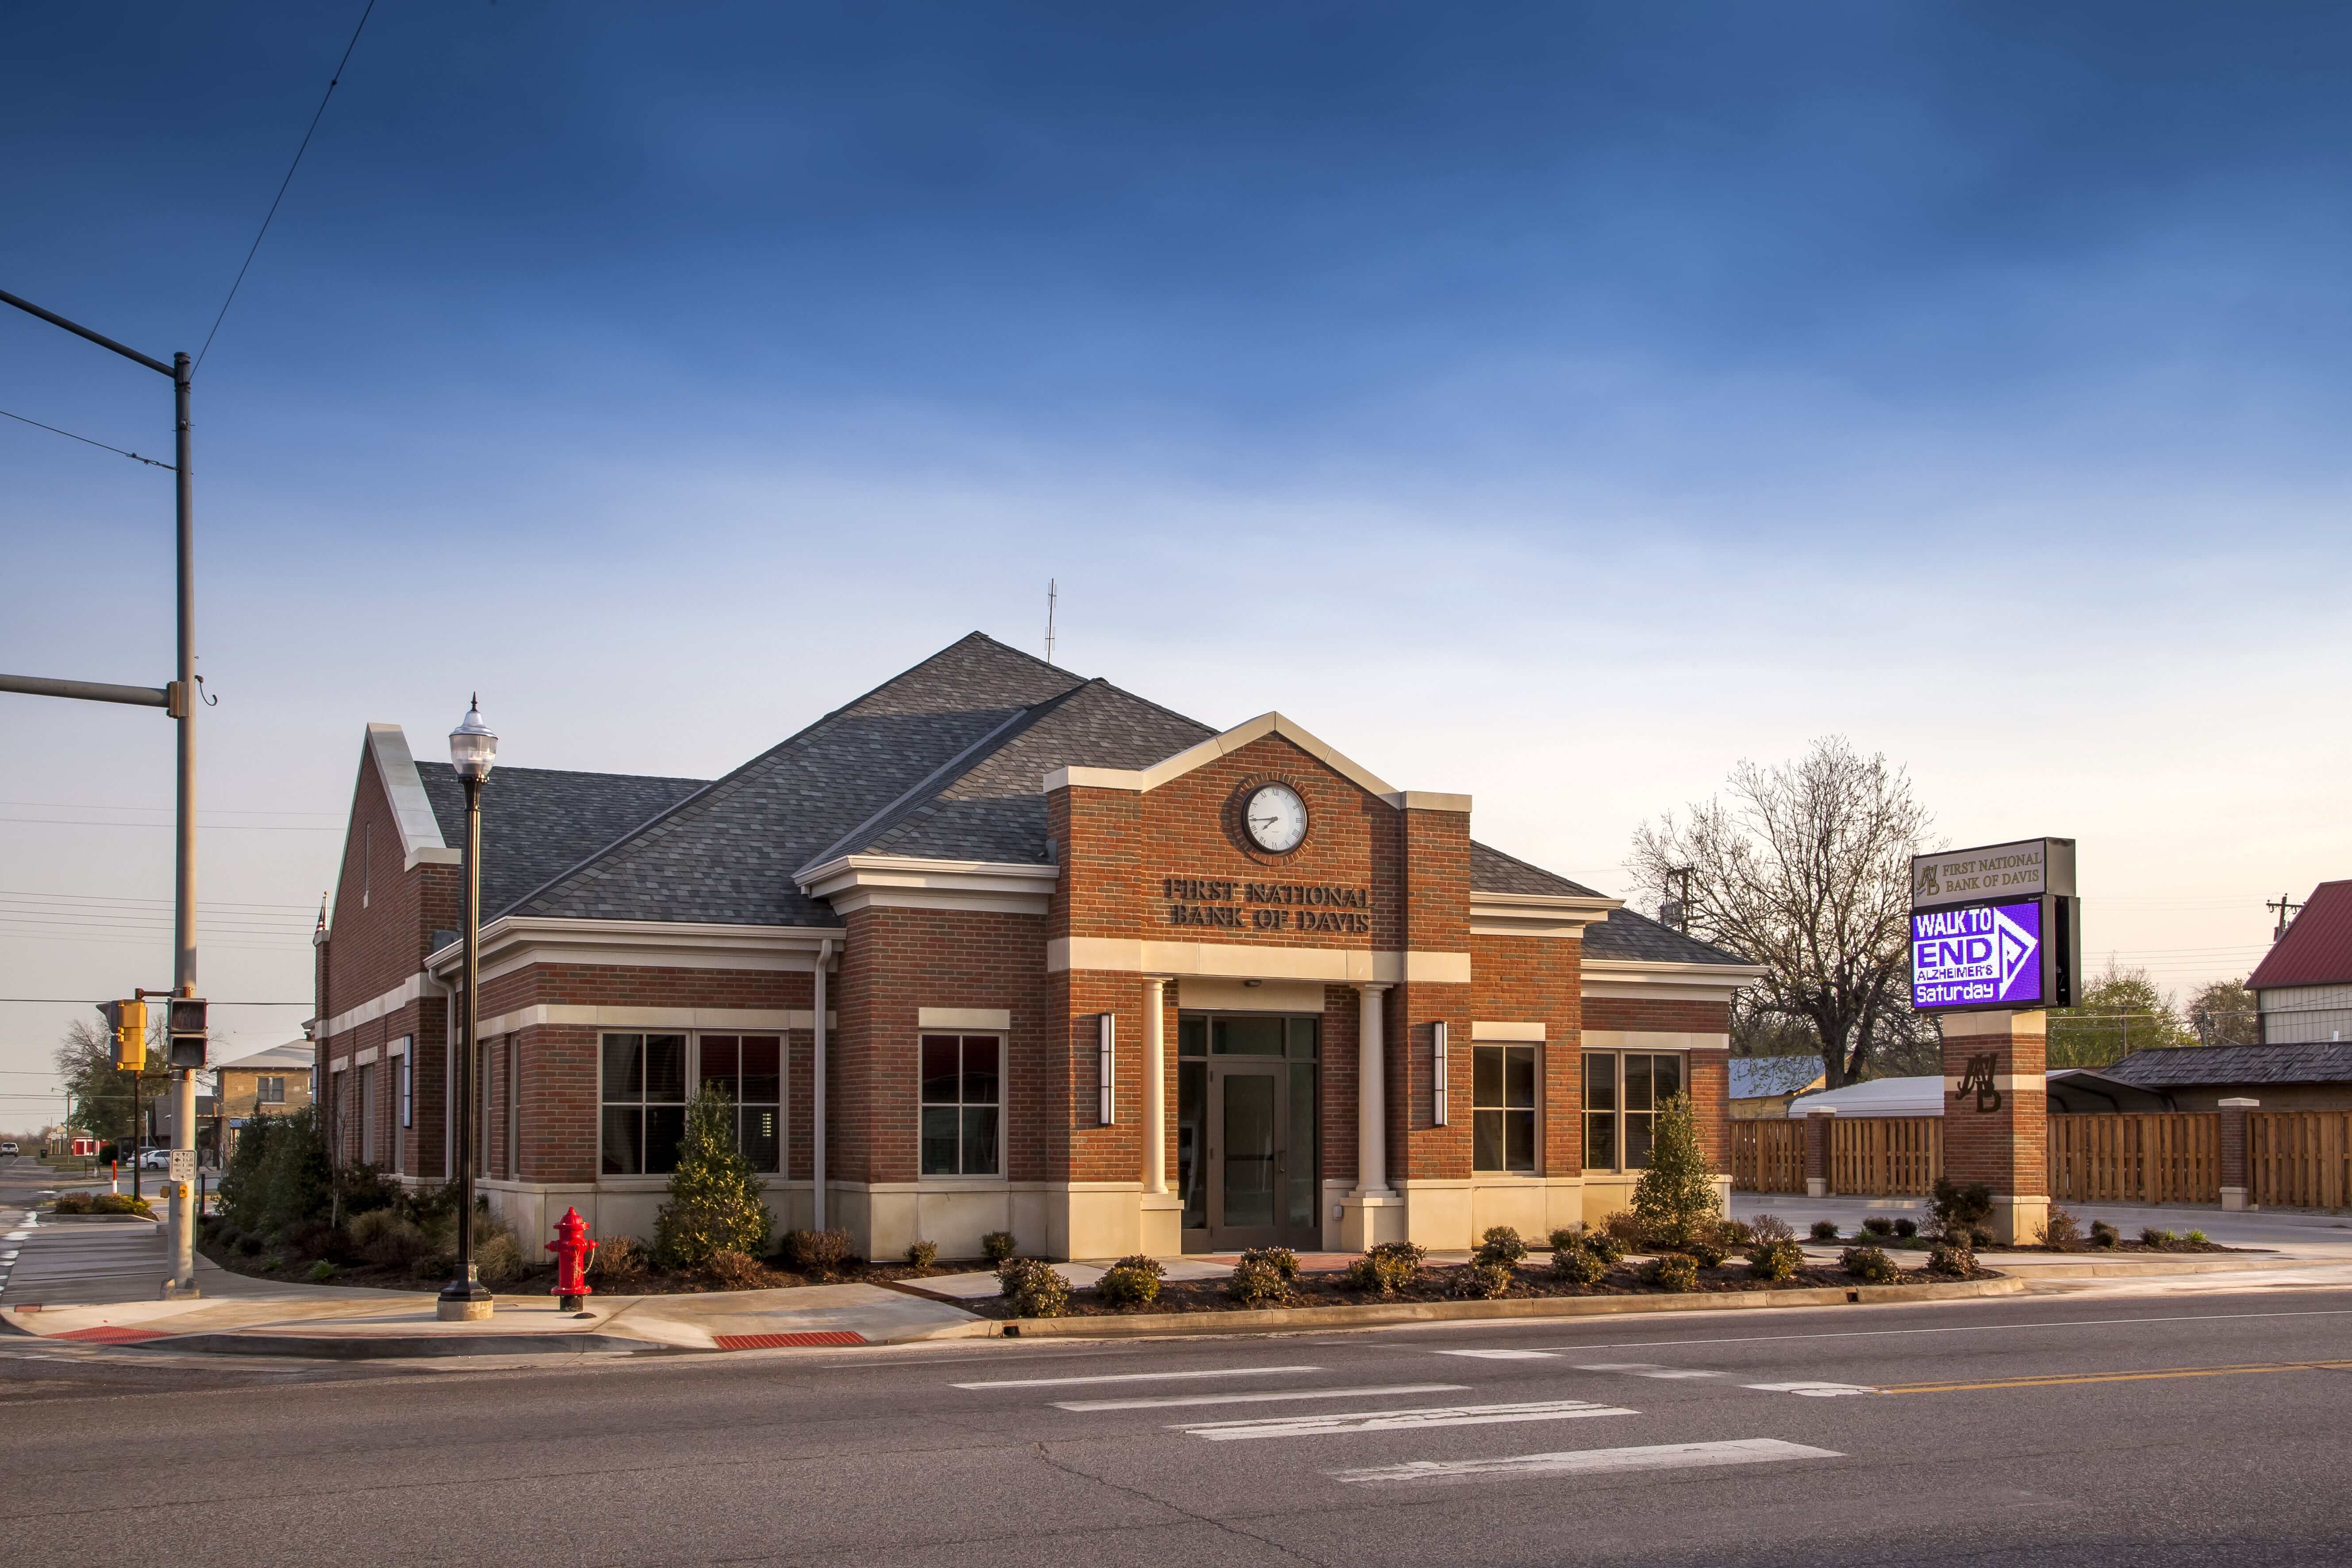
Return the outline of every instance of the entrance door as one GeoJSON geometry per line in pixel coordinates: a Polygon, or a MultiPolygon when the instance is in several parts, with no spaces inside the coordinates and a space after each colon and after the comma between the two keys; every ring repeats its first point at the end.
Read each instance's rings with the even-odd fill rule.
{"type": "Polygon", "coordinates": [[[1286,1069],[1280,1061],[1213,1061],[1209,1065],[1210,1116],[1208,1157],[1210,1244],[1216,1250],[1282,1245],[1288,1227],[1283,1224],[1288,1154],[1285,1131],[1289,1123],[1286,1069]]]}

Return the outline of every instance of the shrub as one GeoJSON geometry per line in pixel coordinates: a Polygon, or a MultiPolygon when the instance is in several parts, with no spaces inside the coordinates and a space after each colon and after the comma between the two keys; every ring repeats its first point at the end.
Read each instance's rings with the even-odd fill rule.
{"type": "Polygon", "coordinates": [[[1873,1236],[1882,1237],[1892,1236],[1895,1231],[1895,1224],[1892,1218],[1885,1215],[1872,1215],[1864,1218],[1862,1224],[1863,1230],[1873,1236]]]}
{"type": "Polygon", "coordinates": [[[2176,1239],[2169,1229],[2150,1226],[2144,1228],[2139,1235],[2140,1243],[2148,1247],[2160,1249],[2171,1247],[2176,1239]]]}
{"type": "Polygon", "coordinates": [[[1750,1224],[1752,1245],[1765,1245],[1777,1242],[1793,1241],[1796,1237],[1793,1229],[1784,1221],[1776,1216],[1759,1214],[1750,1224]]]}
{"type": "Polygon", "coordinates": [[[240,1132],[219,1189],[224,1215],[242,1230],[266,1236],[300,1221],[325,1218],[331,1212],[335,1188],[317,1108],[309,1106],[288,1115],[255,1117],[240,1132]]]}
{"type": "Polygon", "coordinates": [[[1582,1226],[1559,1227],[1550,1231],[1547,1237],[1548,1245],[1555,1252],[1580,1247],[1586,1233],[1582,1226]]]}
{"type": "Polygon", "coordinates": [[[1602,1222],[1601,1231],[1629,1250],[1641,1248],[1647,1245],[1647,1235],[1643,1222],[1632,1212],[1620,1210],[1608,1215],[1602,1222]]]}
{"type": "Polygon", "coordinates": [[[314,1282],[323,1283],[332,1279],[337,1272],[336,1265],[324,1259],[320,1259],[312,1264],[308,1273],[308,1278],[314,1282]]]}
{"type": "Polygon", "coordinates": [[[2094,1220],[2090,1228],[2092,1246],[2102,1248],[2112,1248],[2120,1245],[2121,1236],[2118,1228],[2105,1220],[2094,1220]]]}
{"type": "Polygon", "coordinates": [[[1580,1247],[1570,1247],[1553,1250],[1549,1271],[1556,1279],[1581,1286],[1589,1286],[1599,1282],[1608,1274],[1610,1265],[1602,1260],[1592,1249],[1580,1247]]]}
{"type": "Polygon", "coordinates": [[[1916,1237],[1919,1230],[1918,1222],[1906,1216],[1895,1220],[1894,1225],[1894,1232],[1899,1238],[1909,1239],[1916,1237]]]}
{"type": "Polygon", "coordinates": [[[240,1254],[250,1257],[260,1253],[264,1244],[261,1237],[249,1234],[239,1235],[236,1247],[240,1254]]]}
{"type": "Polygon", "coordinates": [[[1276,1264],[1268,1258],[1246,1252],[1236,1265],[1225,1286],[1226,1293],[1235,1300],[1251,1307],[1276,1305],[1287,1300],[1290,1293],[1290,1282],[1276,1264]]]}
{"type": "Polygon", "coordinates": [[[1606,1268],[1614,1266],[1622,1261],[1627,1250],[1616,1237],[1606,1231],[1586,1232],[1581,1240],[1580,1248],[1590,1253],[1606,1268]]]}
{"type": "Polygon", "coordinates": [[[1067,1311],[1070,1293],[1068,1282],[1049,1264],[1038,1259],[1007,1258],[998,1268],[1002,1295],[1009,1301],[1017,1316],[1036,1318],[1060,1317],[1067,1311]]]}
{"type": "Polygon", "coordinates": [[[1888,1284],[1895,1281],[1898,1271],[1893,1260],[1879,1247],[1864,1245],[1846,1248],[1841,1255],[1841,1265],[1846,1273],[1868,1284],[1888,1284]]]}
{"type": "Polygon", "coordinates": [[[1109,1306],[1119,1308],[1147,1305],[1157,1300],[1165,1266],[1145,1255],[1134,1255],[1121,1258],[1105,1272],[1095,1287],[1098,1299],[1109,1306]]]}
{"type": "Polygon", "coordinates": [[[2036,1233],[2040,1245],[2059,1250],[2075,1250],[2083,1244],[2081,1227],[2075,1216],[2063,1206],[2053,1204],[2036,1233]]]}
{"type": "Polygon", "coordinates": [[[1502,1262],[1478,1259],[1453,1269],[1447,1282],[1449,1297],[1463,1300],[1494,1300],[1507,1294],[1515,1281],[1515,1273],[1510,1265],[1502,1262]]]}
{"type": "Polygon", "coordinates": [[[1671,1095],[1655,1114],[1648,1167],[1637,1183],[1632,1205],[1654,1241],[1676,1246],[1686,1243],[1722,1217],[1722,1205],[1717,1183],[1717,1173],[1701,1145],[1697,1120],[1687,1094],[1671,1095]]]}
{"type": "Polygon", "coordinates": [[[1759,1240],[1747,1254],[1748,1268],[1754,1277],[1769,1281],[1778,1282],[1790,1278],[1802,1264],[1803,1257],[1801,1249],[1792,1238],[1769,1241],[1759,1240]]]}
{"type": "Polygon", "coordinates": [[[814,1278],[830,1278],[843,1271],[852,1257],[855,1244],[845,1229],[831,1228],[822,1231],[797,1229],[787,1232],[782,1242],[782,1255],[789,1268],[814,1278]]]}
{"type": "Polygon", "coordinates": [[[715,1079],[706,1081],[687,1111],[685,1128],[666,1199],[656,1213],[654,1251],[663,1263],[673,1268],[697,1268],[717,1251],[735,1250],[755,1258],[768,1252],[772,1218],[761,1200],[757,1176],[737,1145],[735,1104],[731,1095],[715,1079]]]}
{"type": "Polygon", "coordinates": [[[644,1244],[635,1237],[625,1235],[602,1240],[592,1256],[588,1270],[591,1277],[616,1281],[635,1279],[646,1271],[649,1262],[644,1244]]]}
{"type": "Polygon", "coordinates": [[[500,1225],[484,1234],[478,1221],[475,1251],[478,1279],[485,1285],[494,1287],[512,1281],[525,1273],[529,1266],[515,1237],[500,1225]]]}
{"type": "Polygon", "coordinates": [[[1810,1227],[1810,1238],[1818,1242],[1830,1242],[1840,1238],[1840,1228],[1834,1221],[1825,1219],[1813,1222],[1810,1227]]]}
{"type": "Polygon", "coordinates": [[[1926,1266],[1929,1272],[1954,1278],[1969,1278],[1975,1271],[1976,1266],[1972,1249],[1958,1241],[1939,1240],[1929,1248],[1926,1266]]]}
{"type": "Polygon", "coordinates": [[[1407,1241],[1380,1242],[1349,1265],[1344,1280],[1350,1289],[1389,1297],[1413,1281],[1425,1259],[1425,1248],[1407,1241]]]}
{"type": "Polygon", "coordinates": [[[2180,1238],[2183,1243],[2197,1247],[2205,1247],[2212,1245],[2201,1228],[2195,1228],[2189,1231],[2180,1238]]]}
{"type": "Polygon", "coordinates": [[[1992,1247],[1995,1243],[1994,1234],[1989,1229],[1981,1227],[1972,1227],[1969,1233],[1969,1244],[1972,1249],[1980,1249],[1992,1247]]]}
{"type": "Polygon", "coordinates": [[[1937,1176],[1928,1205],[1936,1236],[1951,1239],[1969,1238],[1991,1218],[1993,1208],[1991,1189],[1982,1182],[1960,1187],[1947,1175],[1937,1176]]]}
{"type": "Polygon", "coordinates": [[[67,1193],[59,1195],[53,1205],[53,1212],[62,1215],[85,1215],[90,1213],[92,1194],[86,1193],[67,1193]]]}
{"type": "Polygon", "coordinates": [[[711,1252],[699,1266],[698,1275],[706,1284],[721,1290],[741,1290],[765,1288],[768,1283],[768,1273],[755,1258],[739,1250],[722,1248],[711,1252]]]}
{"type": "Polygon", "coordinates": [[[1717,1228],[1717,1241],[1726,1248],[1741,1248],[1751,1245],[1756,1238],[1753,1227],[1747,1223],[1732,1219],[1725,1219],[1717,1228]]]}
{"type": "Polygon", "coordinates": [[[1475,1255],[1476,1262],[1499,1264],[1507,1267],[1524,1260],[1528,1256],[1528,1248],[1516,1229],[1507,1226],[1496,1226],[1488,1228],[1484,1234],[1475,1255]]]}
{"type": "Polygon", "coordinates": [[[1296,1281],[1300,1267],[1296,1253],[1288,1247],[1275,1247],[1245,1250],[1241,1256],[1241,1262],[1260,1262],[1274,1269],[1287,1285],[1296,1281]]]}
{"type": "Polygon", "coordinates": [[[306,1218],[292,1222],[278,1231],[274,1238],[278,1245],[303,1258],[317,1258],[324,1255],[333,1236],[333,1228],[325,1218],[306,1218]]]}
{"type": "Polygon", "coordinates": [[[930,1240],[916,1240],[906,1248],[905,1257],[907,1263],[913,1268],[927,1269],[934,1266],[938,1256],[938,1245],[930,1240]]]}
{"type": "Polygon", "coordinates": [[[1696,1241],[1687,1245],[1684,1250],[1702,1268],[1710,1268],[1719,1266],[1727,1255],[1726,1248],[1712,1241],[1696,1241]]]}
{"type": "Polygon", "coordinates": [[[354,1217],[348,1231],[351,1247],[362,1260],[383,1268],[405,1268],[434,1248],[420,1227],[387,1206],[365,1212],[354,1217]]]}
{"type": "Polygon", "coordinates": [[[1686,1292],[1696,1289],[1699,1267],[1694,1258],[1685,1254],[1669,1252],[1655,1258],[1643,1267],[1643,1277],[1647,1282],[1672,1292],[1686,1292]]]}
{"type": "Polygon", "coordinates": [[[984,1234],[981,1239],[982,1255],[991,1265],[1000,1267],[1013,1257],[1018,1246],[1013,1234],[1008,1231],[996,1231],[984,1234]]]}
{"type": "Polygon", "coordinates": [[[91,1198],[89,1212],[98,1215],[128,1215],[152,1218],[155,1215],[147,1198],[109,1193],[96,1194],[91,1198]]]}

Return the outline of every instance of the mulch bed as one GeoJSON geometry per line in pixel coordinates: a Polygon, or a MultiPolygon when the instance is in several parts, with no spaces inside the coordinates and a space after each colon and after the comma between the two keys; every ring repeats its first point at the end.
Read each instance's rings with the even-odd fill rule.
{"type": "MultiPolygon", "coordinates": [[[[1297,1308],[1454,1300],[1449,1288],[1454,1266],[1424,1267],[1412,1282],[1390,1297],[1348,1288],[1340,1272],[1302,1273],[1294,1284],[1292,1300],[1284,1303],[1244,1304],[1227,1295],[1223,1280],[1163,1281],[1157,1300],[1140,1307],[1118,1308],[1101,1303],[1090,1289],[1073,1290],[1066,1315],[1088,1316],[1234,1311],[1281,1306],[1297,1308]]],[[[1586,1287],[1552,1279],[1544,1265],[1523,1265],[1516,1269],[1513,1286],[1496,1300],[1589,1297],[1658,1296],[1677,1294],[1643,1280],[1634,1263],[1619,1264],[1599,1282],[1586,1287]]],[[[1738,1293],[1811,1289],[1853,1289],[1864,1283],[1838,1268],[1807,1267],[1775,1283],[1750,1275],[1744,1259],[1735,1259],[1717,1268],[1700,1270],[1695,1291],[1682,1294],[1738,1293]]],[[[1003,1320],[1017,1316],[1003,1297],[964,1301],[965,1308],[983,1317],[1003,1320]]],[[[1932,1275],[1923,1270],[1901,1270],[1893,1284],[1948,1283],[1953,1277],[1932,1275]]],[[[1998,1279],[1994,1271],[1979,1268],[1972,1279],[1998,1279]]]]}

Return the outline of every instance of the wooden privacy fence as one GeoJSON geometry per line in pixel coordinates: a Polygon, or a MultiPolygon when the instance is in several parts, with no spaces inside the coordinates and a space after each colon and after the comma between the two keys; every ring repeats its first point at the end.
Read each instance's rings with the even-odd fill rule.
{"type": "Polygon", "coordinates": [[[1938,1117],[1838,1119],[1830,1125],[1830,1190],[1834,1194],[1878,1196],[1927,1194],[1943,1168],[1943,1122],[1938,1117]]]}
{"type": "Polygon", "coordinates": [[[1731,1172],[1734,1188],[1743,1191],[1798,1193],[1805,1192],[1803,1125],[1796,1121],[1780,1119],[1731,1121],[1731,1172]]]}
{"type": "Polygon", "coordinates": [[[2047,1118],[2049,1195],[2057,1201],[2219,1204],[2221,1184],[2220,1116],[2215,1113],[2165,1113],[2058,1114],[2047,1118]]]}
{"type": "Polygon", "coordinates": [[[2251,1202],[2258,1205],[2341,1208],[2352,1192],[2352,1111],[2256,1112],[2247,1112],[2247,1158],[2251,1202]]]}

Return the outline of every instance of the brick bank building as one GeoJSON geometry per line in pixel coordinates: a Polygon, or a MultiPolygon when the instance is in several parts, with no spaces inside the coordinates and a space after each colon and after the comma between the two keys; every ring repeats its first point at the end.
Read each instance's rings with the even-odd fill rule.
{"type": "MultiPolygon", "coordinates": [[[[1078,1258],[1275,1244],[1347,1250],[1392,1237],[1457,1248],[1495,1223],[1532,1234],[1625,1207],[1645,1159],[1654,1108],[1677,1089],[1691,1094],[1719,1169],[1726,1156],[1728,1004],[1758,971],[1587,888],[1474,841],[1468,796],[1395,788],[1279,712],[1221,731],[973,634],[713,782],[499,767],[485,786],[478,1172],[493,1208],[527,1240],[575,1205],[600,1235],[650,1235],[689,1100],[705,1080],[725,1084],[780,1226],[844,1226],[875,1258],[924,1237],[956,1258],[1002,1228],[1032,1253],[1078,1258]]],[[[450,1084],[460,955],[462,792],[446,763],[417,761],[398,726],[371,724],[362,751],[340,881],[319,940],[316,1037],[336,1156],[427,1184],[453,1170],[450,1084]]]]}

